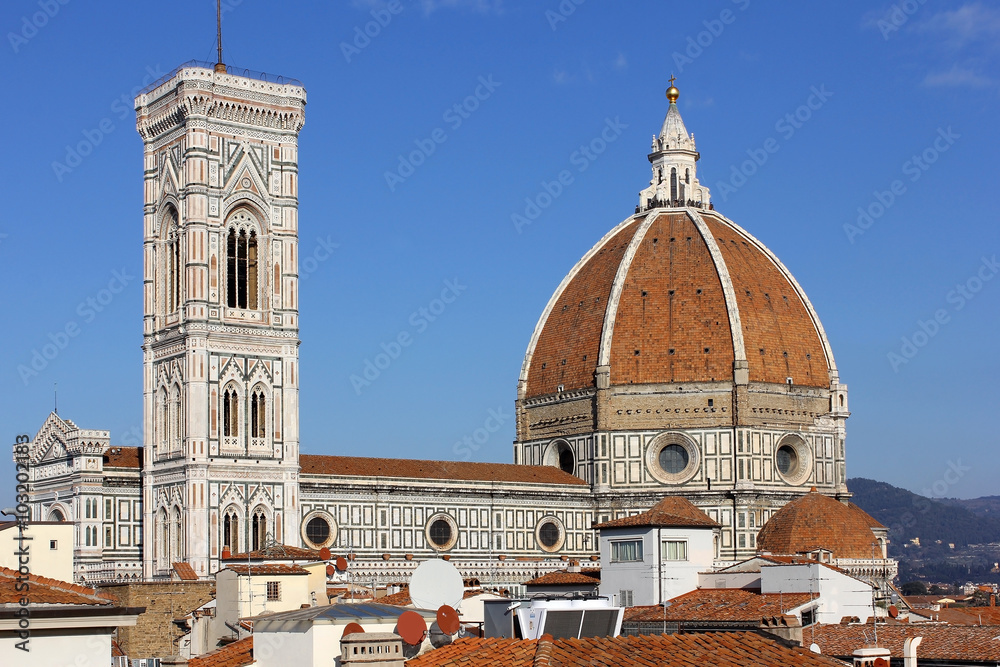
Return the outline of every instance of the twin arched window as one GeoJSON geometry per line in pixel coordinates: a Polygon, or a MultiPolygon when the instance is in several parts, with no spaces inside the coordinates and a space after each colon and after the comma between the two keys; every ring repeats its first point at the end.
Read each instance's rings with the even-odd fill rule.
{"type": "MultiPolygon", "coordinates": [[[[240,401],[238,392],[234,386],[230,385],[224,390],[222,398],[222,436],[235,438],[241,435],[240,401]]],[[[257,385],[251,393],[249,408],[249,437],[253,439],[263,439],[267,437],[267,397],[263,387],[257,385]]]]}
{"type": "Polygon", "coordinates": [[[252,537],[251,550],[258,550],[262,549],[266,546],[267,526],[267,519],[266,514],[263,508],[258,507],[254,512],[251,525],[252,537]]]}
{"type": "Polygon", "coordinates": [[[165,453],[171,451],[180,451],[184,433],[183,408],[182,394],[179,386],[175,384],[169,392],[166,387],[162,387],[158,392],[156,409],[158,414],[155,426],[154,443],[159,453],[165,453]]]}
{"type": "Polygon", "coordinates": [[[259,243],[256,230],[251,226],[252,218],[245,211],[239,211],[232,217],[228,227],[226,239],[227,305],[231,308],[256,310],[259,306],[258,301],[259,265],[259,243]]]}
{"type": "Polygon", "coordinates": [[[176,209],[169,205],[163,219],[163,225],[165,230],[164,259],[164,269],[166,278],[162,294],[164,314],[170,314],[175,312],[180,308],[181,294],[181,275],[183,271],[181,247],[181,237],[176,209]]]}
{"type": "Polygon", "coordinates": [[[266,398],[263,389],[259,387],[254,390],[251,399],[251,421],[250,438],[266,438],[266,398]]]}
{"type": "Polygon", "coordinates": [[[235,437],[239,435],[239,399],[236,389],[232,387],[227,387],[223,395],[223,436],[230,437],[235,437]]]}
{"type": "Polygon", "coordinates": [[[223,518],[221,542],[223,547],[227,547],[233,552],[239,551],[239,519],[235,510],[231,508],[226,511],[223,518]]]}

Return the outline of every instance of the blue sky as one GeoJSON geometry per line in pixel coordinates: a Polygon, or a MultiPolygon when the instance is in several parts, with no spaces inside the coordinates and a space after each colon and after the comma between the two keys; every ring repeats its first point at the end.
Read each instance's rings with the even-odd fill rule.
{"type": "MultiPolygon", "coordinates": [[[[630,214],[649,177],[648,147],[665,114],[667,78],[676,74],[681,110],[702,154],[699,176],[712,189],[716,207],[772,248],[804,286],[824,324],[849,391],[848,474],[884,480],[928,495],[973,496],[997,493],[998,322],[1000,278],[992,280],[1000,244],[996,214],[1000,9],[987,2],[783,3],[780,9],[757,0],[674,3],[659,2],[444,0],[381,2],[224,1],[225,59],[229,64],[299,78],[308,90],[307,122],[300,137],[301,433],[304,453],[509,461],[514,433],[513,402],[521,360],[537,318],[563,275],[606,231],[630,214]],[[565,168],[575,177],[531,223],[518,229],[511,220],[565,168]],[[413,340],[370,385],[357,387],[350,380],[403,331],[413,340]],[[581,172],[572,155],[611,122],[621,130],[581,172]],[[475,451],[458,445],[494,416],[504,423],[475,451]],[[431,321],[422,314],[450,284],[458,297],[431,321]],[[399,162],[422,144],[429,155],[410,174],[399,162]],[[757,167],[744,165],[771,138],[779,148],[757,167]],[[452,108],[478,92],[474,110],[460,114],[452,108]]],[[[7,102],[0,107],[6,142],[0,173],[6,201],[0,217],[0,309],[0,439],[35,433],[51,408],[57,382],[60,414],[87,428],[110,429],[115,445],[137,445],[141,431],[141,145],[130,104],[135,90],[187,60],[214,58],[215,2],[179,0],[170,3],[7,0],[0,10],[0,64],[7,102]],[[60,349],[36,374],[25,374],[35,352],[52,343],[60,349]],[[83,142],[92,150],[78,160],[66,150],[83,142]]],[[[9,497],[13,470],[0,476],[2,496],[9,497]]]]}

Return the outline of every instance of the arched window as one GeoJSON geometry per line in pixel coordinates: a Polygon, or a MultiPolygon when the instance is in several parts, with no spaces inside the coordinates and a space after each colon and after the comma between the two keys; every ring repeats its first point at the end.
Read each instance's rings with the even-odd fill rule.
{"type": "Polygon", "coordinates": [[[165,265],[166,283],[163,296],[164,300],[165,312],[169,314],[177,311],[180,304],[181,278],[182,273],[180,239],[180,232],[178,224],[178,217],[176,211],[173,207],[169,207],[164,218],[164,225],[166,230],[165,265]]]}
{"type": "Polygon", "coordinates": [[[678,192],[677,187],[677,171],[675,167],[672,167],[671,170],[670,180],[671,196],[671,202],[677,199],[678,192]]]}
{"type": "Polygon", "coordinates": [[[258,507],[253,514],[251,530],[252,535],[251,550],[258,550],[262,549],[266,546],[267,524],[266,514],[263,508],[258,507]]]}
{"type": "Polygon", "coordinates": [[[167,567],[168,555],[167,551],[169,546],[169,528],[166,511],[162,508],[157,512],[155,529],[156,541],[155,550],[158,568],[163,569],[167,567]]]}
{"type": "MultiPolygon", "coordinates": [[[[258,240],[256,230],[233,226],[229,228],[227,236],[227,305],[232,308],[249,309],[254,310],[258,308],[258,240]]],[[[244,213],[241,217],[246,217],[244,213]]]]}
{"type": "Polygon", "coordinates": [[[175,507],[173,511],[172,524],[171,529],[173,536],[171,548],[172,549],[171,562],[178,562],[184,560],[183,543],[183,533],[181,513],[179,508],[175,507]]]}
{"type": "Polygon", "coordinates": [[[266,438],[266,397],[262,388],[258,387],[253,392],[251,399],[251,422],[250,437],[256,439],[262,439],[266,438]]]}
{"type": "Polygon", "coordinates": [[[685,169],[685,182],[686,184],[690,184],[690,169],[685,169]]]}
{"type": "Polygon", "coordinates": [[[236,439],[239,435],[239,400],[237,390],[232,386],[228,386],[223,394],[223,437],[236,439]]]}
{"type": "Polygon", "coordinates": [[[184,433],[184,424],[182,399],[182,395],[179,386],[175,385],[171,393],[170,408],[170,449],[173,451],[180,451],[184,433]]]}
{"type": "Polygon", "coordinates": [[[223,549],[228,547],[233,553],[237,552],[239,548],[239,520],[235,510],[231,509],[226,511],[223,519],[222,542],[223,549]]]}

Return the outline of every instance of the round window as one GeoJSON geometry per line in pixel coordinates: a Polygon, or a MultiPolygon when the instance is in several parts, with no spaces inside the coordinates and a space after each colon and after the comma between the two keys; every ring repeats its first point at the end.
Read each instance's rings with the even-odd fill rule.
{"type": "Polygon", "coordinates": [[[689,462],[689,455],[686,449],[682,446],[678,444],[669,444],[660,451],[659,456],[659,463],[661,468],[667,473],[676,475],[684,471],[689,462]]]}
{"type": "Polygon", "coordinates": [[[316,511],[304,517],[301,531],[305,546],[316,549],[320,549],[328,546],[334,542],[337,536],[337,525],[329,515],[321,511],[316,511]]]}
{"type": "Polygon", "coordinates": [[[798,461],[798,456],[793,447],[789,445],[782,445],[777,451],[775,460],[779,471],[784,475],[788,475],[793,474],[797,467],[798,461]]]}
{"type": "Polygon", "coordinates": [[[806,482],[811,474],[812,463],[810,446],[797,434],[788,434],[777,443],[774,452],[774,465],[778,478],[791,485],[800,485],[806,482]]]}
{"type": "Polygon", "coordinates": [[[452,540],[452,530],[449,522],[443,519],[438,519],[431,524],[429,532],[431,541],[438,547],[443,548],[452,540]]]}
{"type": "Polygon", "coordinates": [[[541,527],[539,531],[539,540],[543,546],[550,548],[554,547],[558,544],[560,536],[560,529],[552,522],[546,522],[541,527]]]}
{"type": "Polygon", "coordinates": [[[554,517],[550,516],[544,518],[536,525],[535,536],[538,546],[541,550],[552,553],[557,551],[562,548],[565,541],[565,531],[560,521],[554,517]]]}
{"type": "Polygon", "coordinates": [[[457,528],[453,518],[446,514],[438,514],[429,518],[428,522],[425,529],[425,535],[430,547],[436,550],[442,551],[450,549],[455,546],[458,537],[457,528]]]}
{"type": "Polygon", "coordinates": [[[695,442],[683,433],[675,432],[666,432],[660,434],[651,440],[647,446],[645,459],[646,463],[646,469],[653,478],[667,484],[678,484],[686,482],[698,473],[700,458],[698,447],[695,442]]]}

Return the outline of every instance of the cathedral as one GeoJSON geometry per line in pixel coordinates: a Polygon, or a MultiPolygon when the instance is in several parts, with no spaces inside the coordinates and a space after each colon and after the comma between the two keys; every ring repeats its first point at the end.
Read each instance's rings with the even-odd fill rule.
{"type": "Polygon", "coordinates": [[[512,464],[382,459],[299,453],[298,139],[305,120],[306,90],[299,81],[227,71],[225,66],[190,61],[139,93],[135,100],[137,127],[143,141],[143,446],[114,446],[108,431],[86,430],[52,412],[31,442],[31,507],[33,520],[65,520],[76,524],[75,578],[89,583],[169,577],[174,563],[188,562],[199,577],[211,577],[224,556],[280,544],[323,550],[350,558],[353,570],[365,582],[401,581],[423,559],[446,556],[468,577],[512,587],[572,560],[599,561],[595,524],[638,514],[668,495],[683,495],[722,526],[714,545],[716,564],[729,564],[756,554],[758,531],[779,508],[813,490],[846,503],[845,436],[848,397],[818,315],[792,274],[761,241],[714,209],[708,188],[698,180],[699,153],[676,104],[680,92],[671,84],[665,118],[648,155],[652,177],[632,215],[613,225],[557,286],[529,339],[517,386],[512,464]]]}

